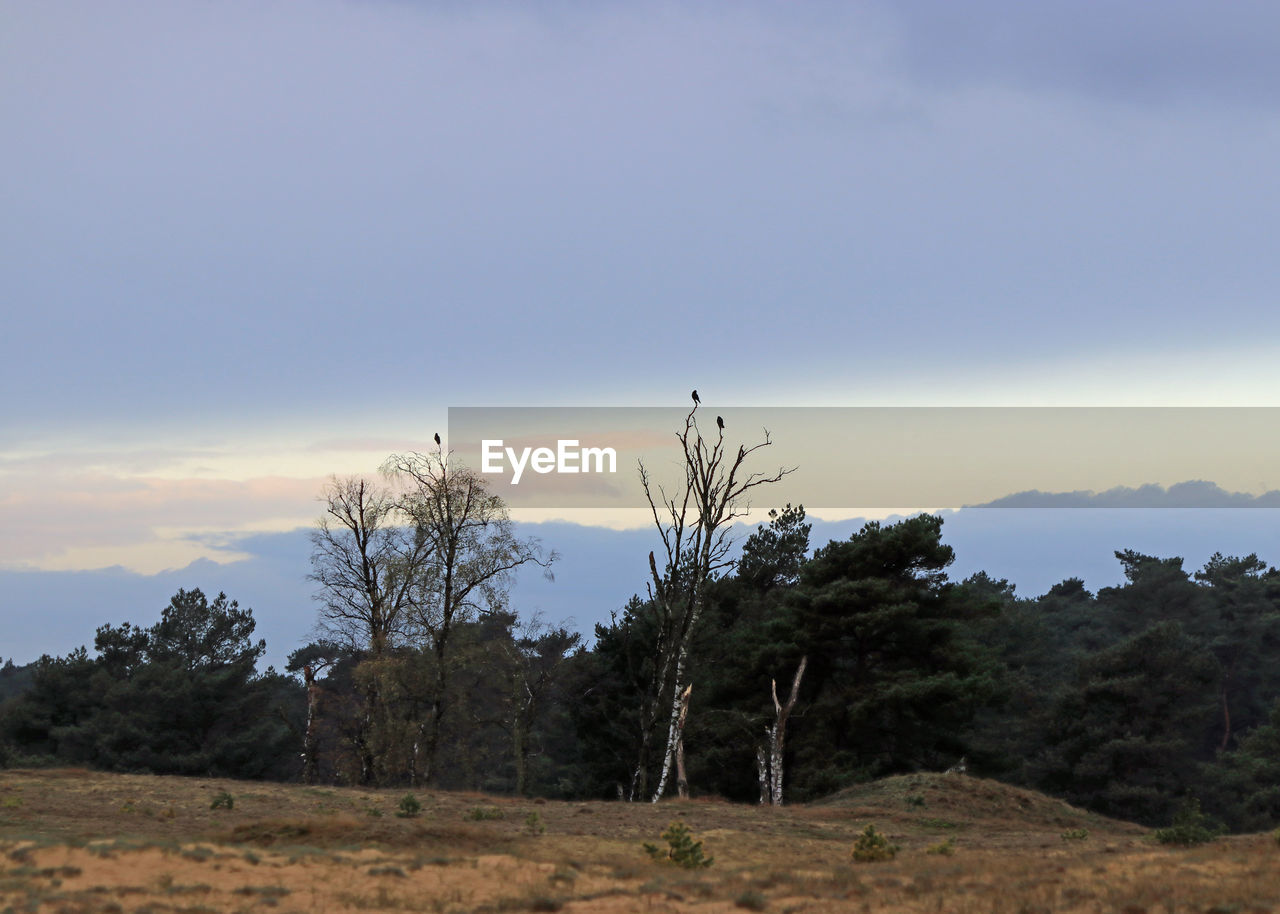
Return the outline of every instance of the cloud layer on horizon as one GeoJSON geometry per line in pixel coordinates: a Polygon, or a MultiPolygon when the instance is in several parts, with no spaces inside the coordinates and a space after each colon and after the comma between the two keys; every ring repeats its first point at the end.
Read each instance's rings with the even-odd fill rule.
{"type": "MultiPolygon", "coordinates": [[[[92,645],[94,629],[103,624],[151,624],[176,590],[199,587],[211,596],[221,590],[255,612],[259,634],[268,641],[268,662],[280,667],[289,653],[310,638],[316,618],[309,572],[309,529],[237,537],[232,544],[242,560],[222,563],[201,559],[185,567],[144,575],[116,568],[87,571],[0,571],[0,618],[11,619],[2,655],[24,663],[43,653],[64,654],[81,644],[92,645]]],[[[957,553],[948,577],[957,581],[981,570],[1014,583],[1020,595],[1035,597],[1066,577],[1081,577],[1090,589],[1120,584],[1124,577],[1113,551],[1126,548],[1163,557],[1182,556],[1189,571],[1201,567],[1214,552],[1238,555],[1257,553],[1266,561],[1280,564],[1280,524],[1274,511],[1229,508],[1095,509],[983,508],[944,512],[943,538],[957,553]]],[[[561,522],[519,525],[521,533],[535,535],[560,554],[553,581],[532,573],[519,576],[509,604],[526,618],[537,613],[548,623],[566,623],[587,635],[645,587],[645,556],[656,539],[650,528],[612,530],[561,522]]],[[[812,547],[847,537],[862,526],[862,518],[839,521],[813,520],[812,547]]],[[[753,528],[740,529],[739,542],[753,528]]]]}
{"type": "Polygon", "coordinates": [[[307,522],[325,474],[374,471],[386,452],[429,440],[449,405],[680,403],[693,385],[714,403],[804,405],[986,403],[1272,403],[1280,384],[1280,311],[1274,307],[1273,239],[1280,233],[1280,119],[1280,7],[1250,0],[1223,9],[1193,2],[868,0],[846,4],[403,3],[317,0],[305,6],[253,2],[13,0],[0,30],[0,267],[7,320],[0,338],[0,565],[75,568],[119,562],[154,573],[201,557],[248,569],[245,534],[307,522]]]}
{"type": "Polygon", "coordinates": [[[1192,480],[1167,486],[1148,484],[1136,487],[1119,486],[1100,492],[1081,490],[1069,492],[1046,492],[1031,490],[1011,494],[973,508],[1057,509],[1062,508],[1111,509],[1249,508],[1270,509],[1280,508],[1280,489],[1257,494],[1227,491],[1215,483],[1203,480],[1192,480]]]}

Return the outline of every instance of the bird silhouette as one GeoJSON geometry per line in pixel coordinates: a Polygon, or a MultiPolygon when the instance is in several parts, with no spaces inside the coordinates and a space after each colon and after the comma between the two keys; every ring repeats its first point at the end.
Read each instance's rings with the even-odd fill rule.
{"type": "Polygon", "coordinates": [[[696,389],[692,390],[692,398],[696,405],[701,403],[700,398],[696,389]]]}
{"type": "Polygon", "coordinates": [[[723,431],[725,427],[724,421],[721,416],[717,416],[717,425],[720,430],[723,431]]]}
{"type": "Polygon", "coordinates": [[[443,443],[441,437],[437,432],[434,436],[435,443],[439,446],[443,443]]]}

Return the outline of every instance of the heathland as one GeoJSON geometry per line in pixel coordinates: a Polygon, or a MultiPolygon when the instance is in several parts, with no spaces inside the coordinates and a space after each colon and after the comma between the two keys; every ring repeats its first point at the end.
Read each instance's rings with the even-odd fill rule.
{"type": "Polygon", "coordinates": [[[665,800],[659,803],[567,802],[445,791],[407,791],[100,773],[80,769],[0,770],[0,910],[40,912],[383,911],[677,911],[1114,912],[1254,912],[1280,908],[1280,847],[1270,834],[1229,836],[1192,848],[1160,844],[1145,827],[1105,818],[1038,793],[959,774],[903,775],[860,785],[817,802],[773,808],[711,800],[665,800]],[[683,822],[712,865],[685,868],[667,860],[663,833],[673,821],[683,822]],[[852,852],[870,825],[898,850],[891,859],[859,862],[852,852]]]}

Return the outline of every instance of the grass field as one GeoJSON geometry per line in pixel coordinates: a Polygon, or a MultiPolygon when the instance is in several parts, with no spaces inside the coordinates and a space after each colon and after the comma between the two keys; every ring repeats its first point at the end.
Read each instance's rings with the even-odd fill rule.
{"type": "Polygon", "coordinates": [[[1050,912],[1255,912],[1280,910],[1280,847],[1270,835],[1229,837],[1192,850],[1156,846],[1143,828],[1094,816],[1039,794],[961,775],[918,775],[893,778],[846,791],[820,803],[777,810],[713,801],[669,801],[658,804],[536,801],[473,794],[417,791],[422,810],[412,818],[397,815],[405,792],[97,773],[65,770],[0,771],[0,912],[469,911],[755,911],[1050,912]],[[677,818],[689,826],[715,864],[697,871],[652,861],[643,849],[677,818]],[[854,863],[850,848],[869,822],[901,849],[894,860],[854,863]]]}

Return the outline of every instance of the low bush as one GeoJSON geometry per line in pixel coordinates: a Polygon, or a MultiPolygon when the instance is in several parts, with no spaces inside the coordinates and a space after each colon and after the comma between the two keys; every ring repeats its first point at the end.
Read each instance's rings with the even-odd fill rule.
{"type": "Polygon", "coordinates": [[[1199,801],[1194,798],[1188,798],[1174,817],[1171,826],[1156,830],[1153,836],[1158,843],[1186,846],[1192,846],[1207,843],[1214,840],[1225,832],[1225,828],[1202,812],[1199,801]]]}
{"type": "Polygon", "coordinates": [[[712,865],[714,858],[703,855],[702,841],[696,841],[684,823],[677,821],[671,823],[661,836],[669,845],[665,850],[653,844],[645,843],[644,848],[652,859],[667,862],[686,868],[704,868],[712,865]]]}
{"type": "Polygon", "coordinates": [[[421,802],[411,793],[405,795],[400,801],[398,805],[397,817],[406,818],[416,817],[421,811],[422,807],[421,802]]]}
{"type": "Polygon", "coordinates": [[[894,858],[899,849],[896,845],[892,844],[885,835],[877,831],[874,824],[868,824],[855,841],[851,854],[853,860],[857,862],[871,862],[889,860],[894,858]]]}

